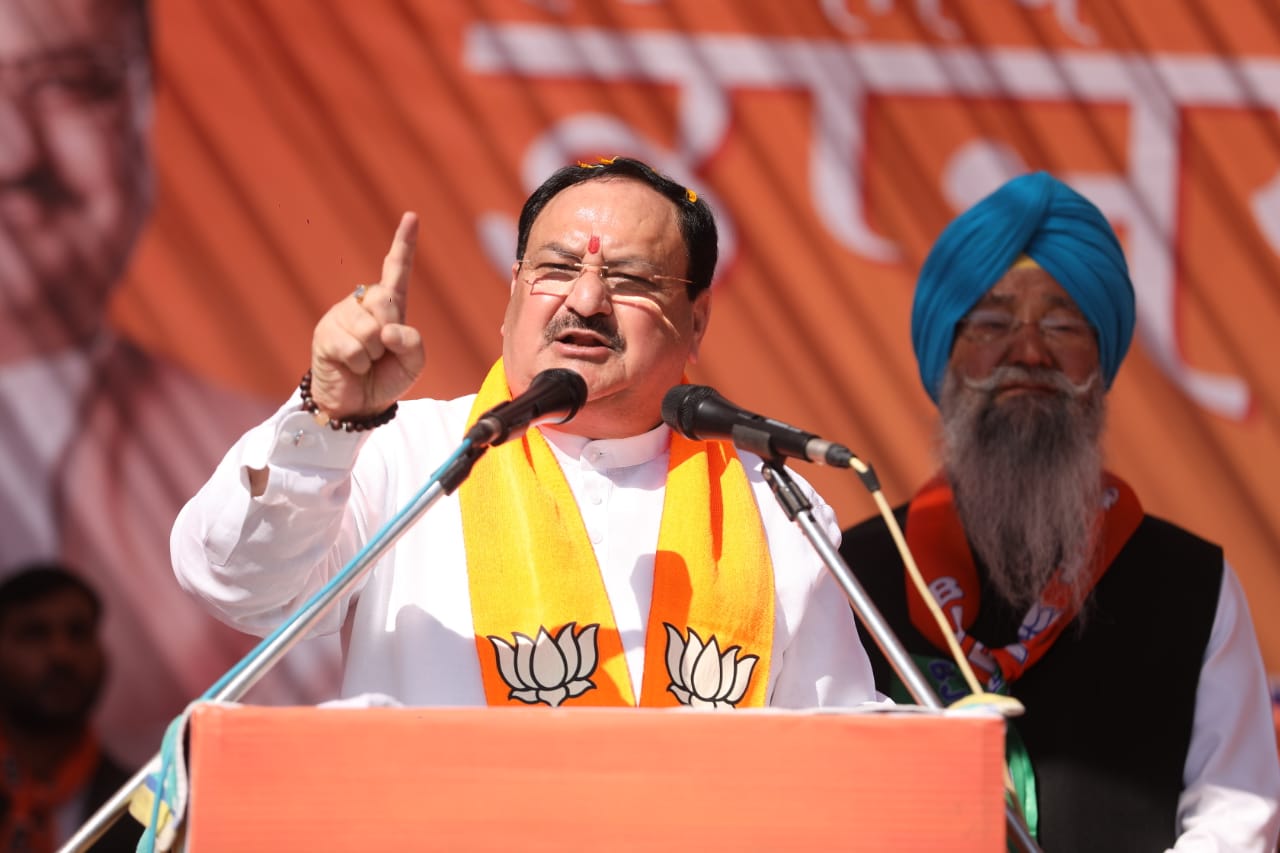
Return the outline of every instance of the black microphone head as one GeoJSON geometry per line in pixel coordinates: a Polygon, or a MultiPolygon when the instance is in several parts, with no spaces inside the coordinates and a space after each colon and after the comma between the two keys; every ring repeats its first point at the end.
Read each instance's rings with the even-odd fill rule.
{"type": "Polygon", "coordinates": [[[551,368],[538,373],[531,382],[527,393],[534,391],[538,392],[543,405],[539,407],[540,412],[566,410],[566,414],[556,423],[565,423],[572,419],[587,401],[588,393],[587,384],[581,375],[575,371],[565,368],[551,368]]]}
{"type": "Polygon", "coordinates": [[[522,434],[528,427],[540,423],[564,423],[573,418],[587,401],[588,389],[585,380],[575,371],[563,368],[553,368],[542,371],[534,376],[526,390],[511,400],[498,404],[480,417],[467,433],[466,438],[475,445],[484,447],[497,445],[522,434]]]}
{"type": "Polygon", "coordinates": [[[672,387],[665,395],[662,404],[662,419],[670,427],[686,437],[697,440],[695,416],[698,405],[708,399],[719,396],[715,389],[703,385],[683,384],[672,387]]]}

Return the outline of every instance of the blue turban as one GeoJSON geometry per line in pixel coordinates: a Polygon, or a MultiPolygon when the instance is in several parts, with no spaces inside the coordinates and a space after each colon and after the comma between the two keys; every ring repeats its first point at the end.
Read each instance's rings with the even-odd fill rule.
{"type": "Polygon", "coordinates": [[[1097,334],[1101,371],[1109,389],[1129,346],[1135,325],[1135,297],[1123,252],[1114,232],[1101,212],[1083,196],[1043,171],[1012,179],[952,221],[940,235],[926,259],[917,282],[912,313],[912,341],[924,387],[934,401],[938,401],[958,323],[1023,254],[1028,255],[1066,290],[1097,334]]]}

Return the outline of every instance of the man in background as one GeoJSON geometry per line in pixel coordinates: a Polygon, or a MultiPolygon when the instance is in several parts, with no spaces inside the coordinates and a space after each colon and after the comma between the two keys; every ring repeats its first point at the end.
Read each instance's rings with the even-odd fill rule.
{"type": "MultiPolygon", "coordinates": [[[[940,628],[909,581],[884,523],[872,519],[847,532],[841,552],[946,705],[969,692],[947,655],[944,630],[951,630],[985,691],[1012,694],[1026,707],[1025,715],[1011,721],[1008,759],[1028,823],[1045,850],[1131,851],[1186,850],[1274,851],[1279,830],[1280,773],[1263,666],[1244,595],[1219,546],[1144,512],[1135,492],[1103,466],[1101,442],[1106,396],[1131,341],[1136,303],[1122,250],[1109,224],[1093,204],[1045,172],[1015,178],[953,221],[939,237],[918,277],[911,332],[924,386],[941,410],[943,469],[897,512],[911,552],[948,625],[940,628]]],[[[903,697],[893,673],[877,648],[868,643],[879,690],[903,697]]]]}
{"type": "MultiPolygon", "coordinates": [[[[0,584],[0,850],[39,853],[60,847],[80,825],[132,775],[103,750],[90,720],[107,675],[107,660],[98,634],[103,606],[90,584],[58,563],[28,565],[0,584]]],[[[142,828],[134,821],[120,821],[93,846],[95,851],[135,850],[142,828]]]]}

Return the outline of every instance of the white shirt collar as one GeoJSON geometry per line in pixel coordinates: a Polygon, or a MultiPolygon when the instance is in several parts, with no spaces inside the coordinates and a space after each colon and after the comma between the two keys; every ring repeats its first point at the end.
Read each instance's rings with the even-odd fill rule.
{"type": "Polygon", "coordinates": [[[547,440],[562,454],[597,469],[603,470],[625,468],[645,464],[661,457],[668,449],[670,442],[670,428],[664,423],[651,430],[638,435],[616,439],[590,439],[544,427],[539,428],[547,440]]]}

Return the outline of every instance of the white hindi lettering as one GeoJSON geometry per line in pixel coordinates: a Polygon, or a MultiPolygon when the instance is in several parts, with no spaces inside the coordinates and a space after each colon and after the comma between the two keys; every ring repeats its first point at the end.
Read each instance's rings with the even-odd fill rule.
{"type": "MultiPolygon", "coordinates": [[[[724,144],[735,89],[802,89],[813,104],[808,187],[811,201],[832,237],[857,256],[884,264],[903,260],[897,244],[872,230],[862,205],[868,97],[921,96],[978,99],[1000,98],[1030,104],[1077,102],[1125,106],[1128,112],[1127,149],[1118,153],[1125,168],[1114,172],[1071,172],[1060,176],[1092,199],[1123,233],[1138,301],[1138,334],[1145,349],[1162,371],[1202,408],[1231,419],[1241,419],[1250,407],[1250,389],[1241,377],[1198,370],[1185,361],[1175,330],[1176,271],[1174,238],[1179,212],[1181,111],[1196,107],[1280,110],[1280,62],[1270,59],[1226,59],[1208,55],[1147,55],[1091,50],[1047,52],[1024,48],[929,47],[915,44],[847,43],[838,40],[619,30],[484,22],[468,27],[462,58],[469,73],[537,78],[641,82],[670,87],[678,93],[676,138],[669,148],[647,139],[617,116],[582,112],[551,123],[527,148],[522,164],[523,180],[530,189],[575,150],[629,151],[714,198],[691,177],[724,144]]],[[[1027,166],[996,141],[977,139],[961,147],[947,164],[942,191],[957,211],[1027,166]]],[[[1250,209],[1264,238],[1280,253],[1280,179],[1279,175],[1253,193],[1250,209]]],[[[483,242],[498,269],[508,270],[515,229],[510,216],[493,212],[478,224],[483,242]]],[[[726,208],[715,204],[722,227],[721,257],[728,260],[736,253],[736,230],[726,208]]]]}
{"type": "MultiPolygon", "coordinates": [[[[1075,0],[1015,0],[1019,5],[1030,8],[1052,5],[1059,26],[1066,34],[1081,44],[1091,45],[1097,42],[1096,33],[1079,19],[1075,0]]],[[[915,15],[934,36],[954,40],[962,37],[963,33],[960,27],[942,11],[941,0],[913,0],[915,15]]],[[[854,35],[864,35],[868,26],[850,9],[848,0],[820,0],[820,7],[827,20],[840,31],[854,35]]],[[[879,17],[894,12],[898,5],[894,0],[865,0],[866,10],[879,17]]]]}

